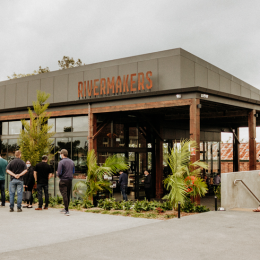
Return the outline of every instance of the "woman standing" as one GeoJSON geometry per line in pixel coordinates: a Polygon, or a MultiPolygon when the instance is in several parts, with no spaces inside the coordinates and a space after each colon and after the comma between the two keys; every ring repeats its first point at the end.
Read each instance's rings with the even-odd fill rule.
{"type": "Polygon", "coordinates": [[[33,197],[32,194],[32,190],[35,183],[34,174],[34,170],[32,166],[31,167],[31,163],[28,159],[26,162],[26,163],[28,171],[27,172],[24,176],[24,190],[27,191],[31,192],[31,195],[30,200],[27,200],[27,206],[24,206],[24,208],[32,208],[33,197]]]}

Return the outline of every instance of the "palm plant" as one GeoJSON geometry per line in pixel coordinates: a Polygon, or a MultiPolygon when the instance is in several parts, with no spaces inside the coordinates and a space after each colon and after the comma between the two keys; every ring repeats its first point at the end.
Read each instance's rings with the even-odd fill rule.
{"type": "Polygon", "coordinates": [[[164,198],[170,200],[174,207],[176,208],[179,201],[182,205],[183,204],[187,196],[195,196],[199,195],[200,197],[205,195],[207,191],[207,186],[205,182],[199,177],[202,168],[207,169],[207,165],[201,161],[191,162],[191,152],[192,148],[197,148],[196,142],[191,140],[184,140],[180,142],[180,145],[175,145],[168,156],[167,161],[172,173],[164,180],[164,184],[166,188],[169,192],[164,198]]]}
{"type": "Polygon", "coordinates": [[[104,175],[111,176],[120,170],[127,170],[128,168],[125,158],[119,157],[116,155],[110,156],[106,159],[105,163],[100,167],[97,163],[97,157],[94,150],[88,152],[86,163],[87,167],[87,176],[85,181],[78,181],[74,187],[74,192],[77,191],[84,186],[86,187],[86,194],[85,194],[88,199],[93,201],[93,197],[100,191],[106,190],[112,192],[110,180],[104,179],[104,175]]]}

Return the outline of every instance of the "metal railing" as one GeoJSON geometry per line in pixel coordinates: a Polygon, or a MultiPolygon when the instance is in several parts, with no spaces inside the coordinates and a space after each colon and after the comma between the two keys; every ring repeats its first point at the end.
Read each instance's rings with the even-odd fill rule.
{"type": "Polygon", "coordinates": [[[243,184],[254,197],[260,204],[260,201],[251,190],[243,181],[244,180],[238,179],[237,178],[234,182],[234,185],[237,185],[237,181],[238,183],[239,181],[243,183],[243,184]]]}

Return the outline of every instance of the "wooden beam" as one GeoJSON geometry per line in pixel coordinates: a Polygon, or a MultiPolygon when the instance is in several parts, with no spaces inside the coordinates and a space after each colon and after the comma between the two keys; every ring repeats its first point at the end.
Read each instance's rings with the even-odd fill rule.
{"type": "Polygon", "coordinates": [[[255,141],[256,135],[256,120],[255,113],[256,115],[256,110],[251,110],[248,115],[248,119],[249,137],[249,170],[256,170],[256,139],[255,141]]]}
{"type": "Polygon", "coordinates": [[[156,190],[156,197],[157,199],[161,199],[163,195],[163,140],[159,137],[163,130],[161,123],[159,119],[159,126],[160,132],[158,136],[157,134],[156,143],[155,155],[156,161],[156,186],[155,184],[156,190]]]}
{"type": "Polygon", "coordinates": [[[236,128],[234,133],[232,130],[234,138],[233,139],[233,172],[238,172],[240,168],[240,157],[239,159],[240,153],[240,142],[238,141],[239,139],[239,128],[236,128]]]}
{"type": "Polygon", "coordinates": [[[92,110],[91,106],[89,104],[88,113],[89,124],[88,139],[89,139],[88,148],[89,151],[93,149],[97,152],[97,139],[94,139],[93,137],[96,132],[97,126],[97,119],[96,114],[93,113],[92,110]]]}
{"type": "Polygon", "coordinates": [[[193,162],[199,160],[200,158],[200,108],[198,108],[199,103],[200,105],[200,100],[198,99],[192,99],[192,101],[190,107],[190,139],[196,141],[197,145],[196,155],[191,157],[191,159],[193,162]]]}
{"type": "MultiPolygon", "coordinates": [[[[200,160],[200,108],[198,108],[199,103],[200,105],[200,100],[198,99],[192,99],[192,101],[190,107],[190,139],[196,141],[197,145],[197,149],[196,150],[195,155],[191,156],[191,161],[194,162],[198,160],[200,160]]],[[[192,201],[198,204],[199,206],[200,202],[200,196],[195,196],[197,197],[192,197],[192,201]]]]}
{"type": "Polygon", "coordinates": [[[181,100],[176,100],[164,101],[154,102],[140,103],[124,105],[110,106],[104,107],[100,107],[92,108],[93,113],[104,113],[120,111],[130,111],[141,110],[159,108],[172,107],[179,106],[183,106],[190,105],[191,103],[191,99],[185,99],[181,100]]]}

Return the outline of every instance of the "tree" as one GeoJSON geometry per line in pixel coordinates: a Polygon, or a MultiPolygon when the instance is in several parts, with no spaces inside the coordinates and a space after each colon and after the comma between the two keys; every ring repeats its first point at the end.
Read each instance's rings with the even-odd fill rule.
{"type": "Polygon", "coordinates": [[[75,62],[72,56],[71,58],[68,56],[63,56],[63,59],[62,60],[58,60],[58,64],[61,70],[62,69],[66,69],[80,66],[82,65],[82,61],[79,59],[75,62]]]}
{"type": "Polygon", "coordinates": [[[27,74],[17,74],[14,72],[12,76],[8,76],[7,75],[8,79],[13,79],[25,77],[39,74],[50,72],[49,67],[44,68],[43,69],[40,65],[38,70],[34,70],[33,73],[29,74],[31,73],[27,74]]]}
{"type": "Polygon", "coordinates": [[[97,192],[106,190],[112,193],[111,185],[110,181],[104,179],[104,175],[111,176],[120,170],[127,170],[128,166],[126,162],[124,157],[118,157],[116,154],[108,157],[103,165],[99,166],[97,163],[97,159],[94,149],[88,152],[86,163],[87,169],[87,176],[85,181],[81,181],[77,182],[74,188],[74,192],[78,190],[83,186],[87,187],[86,188],[86,196],[88,200],[93,200],[93,196],[97,195],[97,192]]]}
{"type": "Polygon", "coordinates": [[[172,172],[164,181],[165,186],[169,193],[163,198],[170,200],[175,208],[176,208],[179,201],[183,204],[185,200],[185,198],[189,196],[193,197],[199,195],[200,197],[205,195],[207,191],[207,186],[205,182],[199,177],[201,172],[201,168],[207,169],[207,165],[205,163],[198,161],[192,163],[190,160],[192,148],[196,148],[196,141],[184,140],[179,143],[181,144],[173,147],[169,155],[167,160],[172,172]]]}
{"type": "Polygon", "coordinates": [[[46,154],[46,156],[50,154],[53,148],[52,140],[51,139],[55,133],[49,131],[53,128],[46,123],[50,117],[46,111],[49,105],[48,103],[45,103],[50,96],[51,95],[41,91],[37,91],[37,101],[33,103],[34,113],[29,107],[28,110],[30,117],[30,122],[25,120],[21,120],[24,129],[21,132],[18,141],[19,146],[22,153],[22,159],[25,161],[30,160],[33,167],[41,160],[42,155],[46,154]]]}

